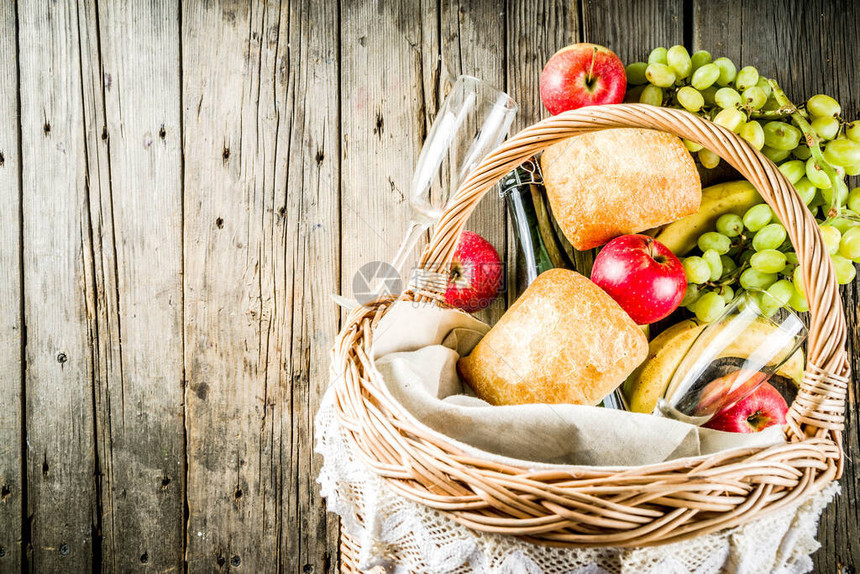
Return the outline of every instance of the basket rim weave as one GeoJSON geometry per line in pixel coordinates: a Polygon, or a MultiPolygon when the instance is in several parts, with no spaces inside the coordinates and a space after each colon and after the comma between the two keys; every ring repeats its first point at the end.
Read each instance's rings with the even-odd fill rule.
{"type": "MultiPolygon", "coordinates": [[[[850,368],[846,348],[846,324],[834,271],[814,218],[786,178],[771,161],[731,131],[684,111],[638,104],[584,107],[549,118],[520,131],[484,159],[452,198],[421,257],[419,267],[433,274],[447,270],[463,227],[480,199],[499,179],[530,156],[565,138],[602,129],[630,127],[661,130],[698,143],[718,154],[752,183],[783,223],[798,254],[810,313],[807,366],[798,394],[787,413],[786,444],[724,452],[705,457],[686,458],[623,470],[571,465],[560,470],[541,471],[479,459],[468,455],[420,424],[387,394],[371,359],[372,331],[391,305],[391,299],[353,308],[336,340],[332,359],[335,411],[359,458],[398,494],[428,506],[477,531],[518,536],[531,542],[569,547],[604,546],[632,547],[665,544],[736,526],[798,502],[842,476],[842,431],[850,368]]],[[[438,287],[410,287],[400,299],[443,303],[438,287]]]]}

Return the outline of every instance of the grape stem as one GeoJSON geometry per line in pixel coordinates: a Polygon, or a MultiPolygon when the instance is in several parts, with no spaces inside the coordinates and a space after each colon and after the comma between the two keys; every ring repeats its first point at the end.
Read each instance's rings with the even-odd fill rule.
{"type": "Polygon", "coordinates": [[[820,148],[820,139],[802,113],[787,97],[775,79],[768,79],[775,99],[782,109],[794,109],[790,116],[797,125],[803,134],[808,147],[817,167],[827,175],[833,191],[830,206],[827,214],[828,220],[840,215],[839,198],[839,184],[841,180],[833,167],[824,158],[820,148]]]}

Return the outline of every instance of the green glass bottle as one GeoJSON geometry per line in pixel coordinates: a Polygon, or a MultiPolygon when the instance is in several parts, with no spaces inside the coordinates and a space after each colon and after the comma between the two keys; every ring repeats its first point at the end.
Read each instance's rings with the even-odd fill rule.
{"type": "Polygon", "coordinates": [[[542,176],[538,164],[534,159],[530,159],[506,175],[500,182],[500,195],[505,199],[519,245],[526,275],[527,285],[532,283],[540,273],[552,268],[574,268],[553,228],[546,200],[542,176]]]}

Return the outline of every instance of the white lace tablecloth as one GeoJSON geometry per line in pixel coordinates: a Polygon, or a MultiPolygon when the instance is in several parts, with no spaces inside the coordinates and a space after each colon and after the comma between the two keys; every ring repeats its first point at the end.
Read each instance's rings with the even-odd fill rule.
{"type": "Polygon", "coordinates": [[[810,555],[820,547],[815,538],[819,515],[839,489],[836,483],[796,507],[730,530],[664,546],[638,549],[617,548],[563,549],[532,545],[511,537],[473,532],[431,509],[396,495],[353,454],[334,413],[332,402],[333,394],[329,388],[315,421],[316,445],[314,449],[324,457],[324,463],[318,480],[329,510],[341,516],[343,529],[360,541],[359,565],[364,569],[382,565],[390,572],[481,573],[622,574],[671,574],[678,573],[715,574],[724,572],[758,574],[766,572],[789,574],[809,572],[813,565],[810,555]]]}

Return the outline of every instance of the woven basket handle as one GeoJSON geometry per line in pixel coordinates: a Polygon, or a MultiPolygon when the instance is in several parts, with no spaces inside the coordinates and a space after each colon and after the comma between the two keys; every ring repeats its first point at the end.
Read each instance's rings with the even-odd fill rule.
{"type": "MultiPolygon", "coordinates": [[[[429,276],[447,272],[461,232],[468,218],[484,194],[507,173],[536,153],[566,138],[584,133],[614,128],[646,128],[664,131],[700,144],[718,154],[754,185],[785,226],[798,255],[810,313],[807,367],[800,390],[788,413],[786,432],[789,439],[796,440],[828,433],[840,445],[849,372],[849,364],[846,350],[846,325],[834,270],[813,216],[798,196],[792,185],[771,161],[733,132],[685,111],[638,104],[587,107],[554,116],[524,129],[485,158],[453,196],[421,257],[419,268],[428,271],[429,276]]],[[[436,298],[445,291],[438,282],[423,289],[436,298]]]]}

